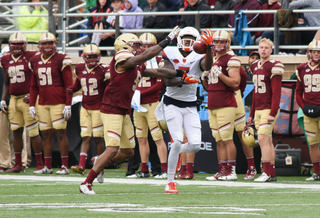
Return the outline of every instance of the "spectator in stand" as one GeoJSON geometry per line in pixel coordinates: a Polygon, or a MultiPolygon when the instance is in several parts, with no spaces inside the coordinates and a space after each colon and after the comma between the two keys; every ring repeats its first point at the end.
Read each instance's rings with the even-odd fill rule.
{"type": "MultiPolygon", "coordinates": [[[[90,9],[90,12],[93,13],[107,13],[111,12],[111,9],[109,8],[110,2],[110,0],[97,0],[96,3],[97,6],[90,9]]],[[[99,29],[100,23],[106,18],[103,16],[98,16],[100,17],[94,16],[90,16],[88,20],[87,29],[99,29]]],[[[93,39],[93,34],[89,32],[88,36],[90,39],[91,42],[93,39]]],[[[102,53],[105,54],[107,53],[102,53]]]]}
{"type": "MultiPolygon", "coordinates": [[[[258,23],[258,27],[274,27],[274,14],[272,13],[268,14],[264,14],[264,13],[259,15],[258,23]]],[[[268,31],[262,32],[264,31],[257,31],[254,38],[255,44],[259,44],[259,41],[263,38],[268,38],[272,40],[273,42],[274,35],[274,31],[268,31]]],[[[262,5],[261,10],[276,10],[281,9],[281,5],[278,2],[278,0],[268,0],[268,3],[262,5]]],[[[284,34],[283,32],[279,32],[279,38],[284,38],[284,34]]]]}
{"type": "MultiPolygon", "coordinates": [[[[40,6],[41,5],[36,5],[32,7],[30,7],[23,5],[25,6],[20,7],[19,10],[19,14],[21,15],[25,15],[28,17],[17,17],[17,24],[16,24],[20,31],[35,31],[48,30],[48,18],[46,17],[32,17],[27,15],[34,15],[38,14],[40,15],[44,14],[48,14],[48,12],[45,8],[40,6]]],[[[27,33],[23,34],[27,37],[28,43],[28,50],[37,50],[37,45],[40,37],[42,33],[27,33]],[[34,46],[31,45],[34,44],[34,46]]],[[[41,2],[41,0],[32,0],[33,3],[37,2],[41,2]]]]}
{"type": "MultiPolygon", "coordinates": [[[[316,0],[298,0],[291,2],[289,5],[289,9],[320,9],[320,1],[316,0]]],[[[320,14],[319,12],[315,12],[313,13],[303,13],[304,18],[304,22],[301,26],[319,27],[320,25],[320,14]]],[[[307,45],[311,41],[312,41],[317,31],[298,31],[298,35],[300,35],[300,44],[307,45]]]]}
{"type": "MultiPolygon", "coordinates": [[[[207,0],[208,3],[211,8],[214,8],[215,6],[215,4],[220,0],[207,0]]],[[[223,1],[224,0],[222,0],[222,1],[223,1]]]]}
{"type": "MultiPolygon", "coordinates": [[[[169,23],[171,22],[170,17],[168,16],[159,16],[149,15],[145,15],[143,19],[143,28],[159,28],[157,29],[167,28],[169,23]]],[[[144,12],[150,12],[167,11],[167,8],[158,0],[148,0],[149,6],[148,6],[144,8],[144,12]]],[[[155,38],[156,36],[157,41],[161,41],[166,37],[166,33],[154,33],[155,38]]]]}
{"type": "MultiPolygon", "coordinates": [[[[113,46],[115,39],[114,34],[115,36],[115,32],[106,33],[93,33],[91,43],[95,44],[98,46],[113,46]]],[[[95,29],[101,29],[99,30],[108,29],[115,29],[116,21],[116,16],[114,15],[109,15],[106,20],[104,18],[100,23],[100,24],[95,26],[95,29]]],[[[123,11],[121,10],[122,4],[122,0],[111,0],[111,6],[113,9],[112,13],[122,13],[123,11]]],[[[119,16],[119,27],[123,29],[123,16],[119,16]]],[[[113,55],[111,51],[108,51],[108,55],[111,56],[113,55]]],[[[101,53],[106,53],[104,52],[103,52],[101,53]]]]}
{"type": "MultiPolygon", "coordinates": [[[[230,14],[213,14],[212,16],[212,20],[211,27],[216,28],[223,28],[228,27],[228,21],[230,17],[230,14]]],[[[236,0],[218,0],[215,5],[214,8],[214,10],[231,10],[233,9],[235,4],[236,4],[236,0]]]]}
{"type": "MultiPolygon", "coordinates": [[[[199,11],[212,10],[206,1],[198,0],[188,0],[188,4],[184,9],[184,11],[199,11]]],[[[182,15],[180,21],[180,28],[184,28],[188,26],[191,27],[196,27],[195,20],[195,15],[182,15]]],[[[204,15],[200,15],[200,28],[205,28],[210,27],[210,24],[212,16],[209,14],[202,14],[204,15]]]]}
{"type": "MultiPolygon", "coordinates": [[[[169,11],[179,11],[180,7],[180,1],[178,0],[159,0],[167,9],[169,11]]],[[[171,25],[172,27],[176,25],[177,25],[179,16],[175,15],[176,16],[170,16],[171,21],[171,25]]]]}
{"type": "MultiPolygon", "coordinates": [[[[143,16],[138,16],[135,15],[131,16],[123,16],[123,28],[126,29],[141,29],[143,26],[143,16]]],[[[143,12],[143,10],[139,7],[138,6],[138,0],[125,0],[124,3],[125,9],[123,13],[139,12],[143,12]]]]}
{"type": "Polygon", "coordinates": [[[256,51],[252,51],[249,56],[248,62],[248,66],[245,67],[245,71],[247,76],[247,81],[252,81],[252,71],[251,67],[252,63],[261,58],[260,57],[260,56],[258,52],[256,51]]]}
{"type": "Polygon", "coordinates": [[[95,9],[92,9],[97,6],[97,4],[96,0],[86,0],[86,10],[87,12],[91,12],[95,9]]]}
{"type": "MultiPolygon", "coordinates": [[[[260,10],[261,8],[261,7],[260,3],[256,0],[239,0],[235,5],[233,9],[234,11],[245,10],[260,10]]],[[[255,14],[246,14],[247,16],[247,24],[249,28],[252,27],[257,27],[258,25],[258,19],[259,13],[255,14]]],[[[228,27],[233,28],[235,27],[235,18],[236,14],[231,14],[228,23],[228,27]]],[[[240,43],[236,41],[233,36],[233,32],[229,32],[232,39],[232,41],[234,45],[238,45],[240,43]]],[[[256,33],[252,32],[251,31],[251,35],[253,35],[256,33]]]]}

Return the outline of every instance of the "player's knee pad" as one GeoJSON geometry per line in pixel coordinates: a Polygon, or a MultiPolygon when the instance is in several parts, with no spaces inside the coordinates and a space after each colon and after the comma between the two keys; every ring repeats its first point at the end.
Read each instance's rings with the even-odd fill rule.
{"type": "Polygon", "coordinates": [[[233,138],[233,131],[222,131],[221,130],[220,135],[221,139],[224,141],[232,140],[233,138]],[[232,132],[232,134],[230,133],[232,132]]]}
{"type": "Polygon", "coordinates": [[[37,124],[36,127],[33,128],[28,130],[28,133],[30,138],[35,137],[39,135],[39,129],[37,124]]]}
{"type": "Polygon", "coordinates": [[[201,145],[199,144],[189,144],[189,146],[192,154],[193,153],[197,153],[200,149],[201,145]]]}
{"type": "Polygon", "coordinates": [[[181,149],[181,141],[173,141],[175,142],[171,143],[170,152],[173,152],[179,154],[181,149]]]}
{"type": "Polygon", "coordinates": [[[93,129],[92,135],[94,136],[92,137],[98,137],[99,138],[103,137],[103,128],[101,129],[96,129],[98,130],[93,129]]]}
{"type": "Polygon", "coordinates": [[[161,131],[159,127],[156,131],[152,132],[151,132],[153,140],[156,141],[163,139],[162,131],[161,131]]]}

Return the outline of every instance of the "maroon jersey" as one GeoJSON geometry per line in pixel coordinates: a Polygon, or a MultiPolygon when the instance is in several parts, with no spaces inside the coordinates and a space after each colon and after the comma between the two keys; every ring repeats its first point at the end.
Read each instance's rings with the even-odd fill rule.
{"type": "Polygon", "coordinates": [[[247,82],[247,75],[243,67],[241,65],[240,70],[240,77],[241,79],[240,84],[238,88],[235,88],[235,92],[236,91],[240,89],[241,93],[242,93],[242,95],[245,90],[247,82]]]}
{"type": "Polygon", "coordinates": [[[250,117],[254,117],[254,111],[256,110],[271,109],[270,116],[275,117],[278,111],[280,102],[281,96],[282,76],[284,72],[284,68],[283,64],[279,61],[273,60],[269,60],[263,64],[259,61],[254,62],[251,67],[253,75],[254,90],[253,95],[253,99],[250,117]]]}
{"type": "Polygon", "coordinates": [[[42,54],[40,53],[36,55],[30,59],[30,68],[33,72],[31,83],[30,96],[30,105],[34,106],[37,94],[39,94],[39,105],[51,105],[62,104],[71,105],[72,96],[69,96],[66,92],[66,88],[71,87],[73,82],[72,80],[71,59],[67,54],[60,52],[56,52],[50,57],[46,60],[44,59],[42,54]]]}
{"type": "Polygon", "coordinates": [[[311,67],[310,62],[309,62],[301,64],[297,67],[297,71],[296,73],[297,77],[296,92],[296,97],[298,105],[302,108],[306,105],[309,105],[316,106],[320,105],[320,100],[319,96],[320,92],[320,65],[312,66],[311,67]]]}
{"type": "Polygon", "coordinates": [[[12,54],[4,55],[1,59],[1,64],[5,72],[9,78],[10,79],[9,90],[9,94],[17,96],[29,93],[30,86],[31,82],[32,71],[29,69],[28,64],[29,60],[38,52],[35,51],[25,51],[24,53],[17,58],[15,58],[12,54]]]}
{"type": "Polygon", "coordinates": [[[133,56],[132,52],[126,51],[119,51],[113,58],[110,64],[110,84],[106,87],[102,101],[101,112],[111,114],[119,114],[123,115],[131,113],[131,101],[135,90],[141,78],[141,74],[145,69],[145,64],[140,65],[126,70],[122,72],[117,72],[115,67],[119,63],[124,61],[133,56]]]}
{"type": "MultiPolygon", "coordinates": [[[[141,95],[140,102],[142,104],[153,103],[159,101],[160,96],[164,83],[164,79],[159,77],[142,77],[138,85],[137,90],[140,90],[141,95]]],[[[159,65],[159,63],[163,60],[162,57],[156,57],[152,59],[147,61],[146,64],[147,69],[151,69],[154,67],[153,64],[159,65]],[[154,61],[156,62],[154,64],[153,60],[154,61]]]]}
{"type": "MultiPolygon", "coordinates": [[[[210,73],[208,77],[208,109],[213,109],[225,107],[237,107],[236,98],[235,100],[234,92],[234,88],[232,88],[228,86],[211,72],[210,73]]],[[[230,68],[235,67],[239,68],[241,65],[240,61],[236,55],[226,54],[218,58],[214,58],[214,62],[212,66],[218,65],[217,66],[222,68],[222,73],[228,76],[228,71],[226,71],[230,68]]]]}
{"type": "Polygon", "coordinates": [[[92,69],[87,68],[85,63],[81,62],[76,65],[75,69],[75,73],[77,77],[75,82],[72,87],[74,91],[78,91],[82,87],[82,107],[89,110],[100,110],[100,108],[105,88],[108,83],[110,78],[109,65],[104,65],[100,64],[92,69]]]}

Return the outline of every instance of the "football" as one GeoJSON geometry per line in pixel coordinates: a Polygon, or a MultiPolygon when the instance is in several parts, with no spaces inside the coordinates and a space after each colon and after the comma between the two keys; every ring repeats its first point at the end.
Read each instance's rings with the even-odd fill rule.
{"type": "Polygon", "coordinates": [[[206,52],[206,47],[207,47],[205,42],[202,38],[201,40],[195,41],[193,45],[193,49],[196,53],[201,54],[205,54],[206,52]]]}

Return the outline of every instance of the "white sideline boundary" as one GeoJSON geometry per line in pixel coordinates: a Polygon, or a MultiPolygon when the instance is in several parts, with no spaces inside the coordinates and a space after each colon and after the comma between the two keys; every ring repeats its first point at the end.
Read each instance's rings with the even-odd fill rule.
{"type": "MultiPolygon", "coordinates": [[[[320,190],[320,184],[287,184],[276,182],[267,182],[263,183],[253,182],[222,181],[215,181],[183,180],[174,180],[181,185],[190,185],[213,186],[238,187],[246,187],[263,189],[272,188],[292,188],[309,189],[320,190]]],[[[46,181],[69,182],[79,182],[79,184],[85,180],[85,177],[56,176],[41,176],[13,175],[9,175],[5,174],[0,176],[0,180],[21,180],[42,181],[46,181]]],[[[140,178],[120,179],[122,178],[104,178],[104,184],[112,183],[121,184],[138,184],[161,185],[166,185],[167,180],[146,179],[140,178]]]]}

